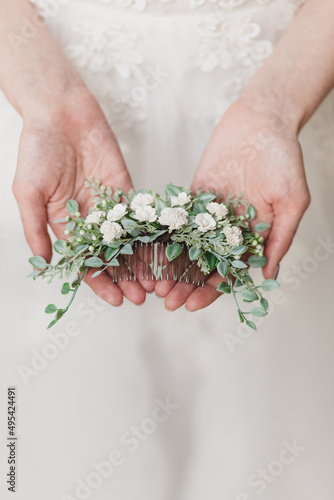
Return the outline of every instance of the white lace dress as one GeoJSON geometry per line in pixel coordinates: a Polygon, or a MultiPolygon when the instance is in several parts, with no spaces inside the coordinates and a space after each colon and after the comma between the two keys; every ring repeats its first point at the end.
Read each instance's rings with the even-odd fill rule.
{"type": "MultiPolygon", "coordinates": [[[[239,325],[230,296],[222,298],[207,309],[194,313],[165,311],[161,300],[152,295],[140,309],[128,303],[116,309],[96,301],[92,292],[84,286],[68,315],[49,333],[45,329],[44,305],[58,299],[59,283],[50,285],[27,280],[29,250],[24,239],[17,208],[11,193],[21,122],[2,96],[0,106],[0,199],[1,305],[2,323],[0,363],[1,384],[18,386],[19,482],[17,500],[70,500],[82,498],[132,500],[253,500],[259,497],[268,500],[332,500],[334,495],[333,471],[334,461],[334,337],[332,316],[334,271],[333,187],[334,119],[333,96],[329,96],[300,135],[313,202],[301,225],[294,244],[281,267],[281,290],[271,296],[271,315],[259,325],[257,334],[239,325]],[[179,408],[155,410],[167,398],[179,408]]],[[[163,189],[165,183],[190,184],[202,152],[219,119],[273,49],[274,44],[288,26],[300,2],[294,0],[34,0],[48,20],[48,28],[80,72],[104,110],[119,141],[136,188],[163,189]]],[[[3,478],[0,485],[0,498],[10,498],[3,478]]],[[[3,391],[1,417],[5,415],[3,391]]]]}

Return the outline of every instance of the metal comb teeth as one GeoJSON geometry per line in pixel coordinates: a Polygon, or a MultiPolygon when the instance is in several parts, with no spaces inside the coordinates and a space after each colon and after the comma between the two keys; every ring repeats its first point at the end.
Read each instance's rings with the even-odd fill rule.
{"type": "Polygon", "coordinates": [[[204,286],[206,278],[194,261],[190,261],[188,252],[185,246],[181,254],[177,258],[172,261],[168,261],[166,254],[166,250],[170,244],[163,242],[141,243],[136,242],[133,246],[133,255],[122,255],[118,256],[119,266],[111,266],[111,275],[113,282],[118,282],[123,280],[130,281],[137,281],[138,277],[145,280],[155,279],[156,280],[171,280],[179,282],[191,283],[197,286],[204,286]]]}

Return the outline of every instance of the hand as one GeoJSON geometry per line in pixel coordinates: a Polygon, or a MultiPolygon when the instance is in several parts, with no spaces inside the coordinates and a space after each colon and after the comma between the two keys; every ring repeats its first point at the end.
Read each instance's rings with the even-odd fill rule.
{"type": "MultiPolygon", "coordinates": [[[[280,261],[289,249],[300,221],[310,202],[310,197],[306,182],[301,151],[297,136],[297,130],[290,122],[290,117],[271,111],[256,111],[247,103],[239,101],[230,107],[217,127],[204,153],[197,170],[192,185],[193,192],[200,186],[203,190],[211,190],[221,193],[224,199],[230,192],[236,195],[244,193],[246,200],[254,205],[257,211],[257,219],[252,223],[267,222],[273,226],[263,234],[266,241],[265,254],[269,260],[262,273],[266,279],[274,277],[280,261]]],[[[207,281],[204,287],[197,288],[193,285],[168,281],[157,282],[155,289],[158,296],[165,297],[166,309],[174,310],[185,304],[187,309],[193,311],[206,307],[222,294],[215,290],[222,279],[216,272],[207,281]]]]}
{"type": "MultiPolygon", "coordinates": [[[[65,207],[67,199],[77,199],[83,216],[87,214],[92,202],[89,190],[84,187],[84,182],[88,176],[99,179],[107,185],[121,188],[125,192],[132,188],[131,178],[127,170],[116,140],[97,102],[85,87],[68,94],[63,95],[62,102],[57,105],[49,106],[45,113],[38,113],[38,118],[32,119],[25,117],[20,143],[17,170],[13,186],[13,191],[18,203],[27,241],[34,255],[41,255],[49,262],[52,255],[52,245],[47,229],[47,223],[59,239],[64,239],[64,225],[52,222],[68,214],[65,207]]],[[[147,292],[153,292],[154,282],[141,280],[138,268],[138,281],[114,283],[107,271],[95,278],[91,277],[94,271],[90,269],[84,279],[98,296],[115,306],[122,304],[123,296],[138,305],[144,302],[147,292]]]]}

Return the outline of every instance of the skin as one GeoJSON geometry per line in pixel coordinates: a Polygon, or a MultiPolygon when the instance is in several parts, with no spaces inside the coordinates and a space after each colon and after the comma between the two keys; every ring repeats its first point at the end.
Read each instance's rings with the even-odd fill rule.
{"type": "MultiPolygon", "coordinates": [[[[289,248],[301,218],[310,201],[298,137],[299,131],[312,115],[334,84],[334,42],[333,31],[334,5],[332,0],[307,0],[268,60],[247,86],[240,99],[229,108],[216,129],[201,159],[192,184],[192,188],[213,189],[223,195],[243,192],[258,211],[258,220],[272,223],[272,228],[264,235],[267,239],[266,252],[268,263],[264,270],[265,279],[273,277],[280,261],[289,248]]],[[[89,92],[78,73],[69,62],[41,23],[33,37],[22,41],[12,36],[21,33],[23,20],[36,21],[36,13],[27,0],[1,0],[0,7],[0,86],[9,100],[21,115],[24,123],[20,144],[17,171],[13,186],[13,191],[19,206],[26,238],[34,255],[41,255],[50,261],[52,249],[47,229],[48,223],[58,238],[63,238],[63,226],[53,223],[54,219],[65,216],[64,205],[69,198],[75,198],[79,203],[84,216],[92,202],[88,190],[83,188],[84,179],[89,176],[101,179],[104,183],[128,191],[133,185],[116,141],[96,100],[89,92]],[[99,138],[97,143],[89,138],[92,131],[97,132],[99,138]]],[[[106,272],[93,279],[88,275],[85,280],[98,295],[112,305],[120,305],[125,297],[137,305],[145,300],[146,293],[155,290],[158,296],[165,297],[166,309],[174,310],[185,304],[188,310],[192,311],[209,306],[220,294],[215,289],[221,278],[216,275],[211,276],[205,286],[195,290],[193,286],[182,283],[145,281],[113,283],[106,272]]]]}

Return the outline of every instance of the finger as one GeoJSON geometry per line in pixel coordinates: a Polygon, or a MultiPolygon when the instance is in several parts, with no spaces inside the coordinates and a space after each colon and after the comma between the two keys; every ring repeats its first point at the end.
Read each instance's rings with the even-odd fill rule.
{"type": "Polygon", "coordinates": [[[274,217],[272,227],[265,248],[265,254],[269,261],[263,269],[263,275],[265,279],[274,278],[277,273],[278,266],[281,260],[287,252],[292,242],[302,217],[309,204],[309,197],[306,197],[304,201],[299,203],[298,209],[291,209],[286,205],[278,210],[274,208],[274,217]]]}
{"type": "Polygon", "coordinates": [[[187,299],[195,289],[197,286],[192,284],[183,282],[179,282],[175,284],[175,285],[167,295],[165,299],[165,306],[167,310],[173,311],[179,308],[184,305],[187,299]]]}
{"type": "Polygon", "coordinates": [[[176,284],[176,282],[171,280],[167,280],[165,279],[163,280],[158,280],[155,285],[155,292],[158,297],[164,298],[169,294],[176,284]]]}
{"type": "Polygon", "coordinates": [[[84,280],[90,287],[101,299],[114,306],[120,306],[123,301],[123,294],[117,285],[118,284],[113,283],[109,275],[105,272],[94,278],[91,277],[97,269],[89,269],[85,276],[84,280]]]}
{"type": "Polygon", "coordinates": [[[31,249],[33,255],[38,255],[43,257],[48,262],[50,262],[52,255],[52,243],[47,228],[47,214],[46,203],[42,193],[31,191],[29,194],[26,186],[24,190],[19,187],[13,186],[13,192],[18,204],[26,240],[31,249]]]}
{"type": "Polygon", "coordinates": [[[222,293],[217,291],[218,285],[223,281],[221,277],[218,273],[214,273],[211,277],[207,279],[204,286],[196,288],[190,295],[186,301],[186,309],[193,312],[206,307],[213,303],[214,301],[222,295],[222,293]]]}
{"type": "Polygon", "coordinates": [[[117,278],[117,285],[119,289],[122,293],[128,300],[136,305],[140,305],[144,303],[146,298],[146,292],[138,281],[130,280],[130,274],[129,269],[124,263],[121,268],[117,267],[111,267],[107,268],[106,272],[110,279],[111,280],[117,278]]]}

